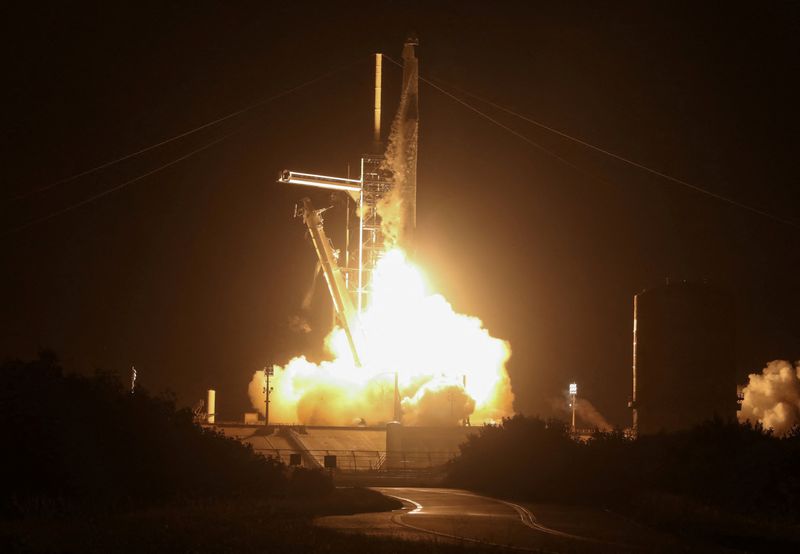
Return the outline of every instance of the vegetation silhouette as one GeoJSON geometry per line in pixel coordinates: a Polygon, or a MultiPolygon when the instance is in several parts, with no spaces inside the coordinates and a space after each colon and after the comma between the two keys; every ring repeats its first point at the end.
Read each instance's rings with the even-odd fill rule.
{"type": "Polygon", "coordinates": [[[196,424],[190,409],[176,409],[174,398],[170,394],[152,395],[139,386],[131,394],[112,373],[100,372],[91,377],[65,374],[55,355],[46,351],[35,361],[7,361],[0,366],[0,412],[7,467],[2,476],[3,497],[0,501],[0,513],[5,517],[48,512],[124,510],[176,500],[219,498],[254,498],[284,496],[319,496],[330,492],[333,486],[329,477],[321,472],[301,469],[290,471],[282,462],[256,454],[250,446],[196,424]]]}
{"type": "Polygon", "coordinates": [[[800,474],[797,470],[797,462],[800,458],[800,434],[796,431],[780,439],[760,426],[713,420],[686,431],[643,436],[633,441],[619,430],[607,433],[596,431],[588,441],[576,441],[570,435],[568,426],[560,421],[519,415],[506,419],[498,426],[486,427],[461,446],[461,455],[450,463],[448,470],[448,484],[517,499],[544,501],[564,501],[608,505],[633,504],[644,495],[669,495],[726,512],[763,518],[774,517],[789,522],[800,522],[800,474]]]}

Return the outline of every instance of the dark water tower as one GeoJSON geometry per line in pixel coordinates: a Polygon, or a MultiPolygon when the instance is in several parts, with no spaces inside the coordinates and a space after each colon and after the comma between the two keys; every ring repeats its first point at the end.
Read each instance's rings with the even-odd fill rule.
{"type": "Polygon", "coordinates": [[[717,416],[724,419],[735,418],[737,406],[734,349],[734,310],[731,295],[708,284],[680,282],[648,290],[634,296],[633,351],[633,392],[632,401],[634,430],[640,434],[686,429],[717,416]]]}

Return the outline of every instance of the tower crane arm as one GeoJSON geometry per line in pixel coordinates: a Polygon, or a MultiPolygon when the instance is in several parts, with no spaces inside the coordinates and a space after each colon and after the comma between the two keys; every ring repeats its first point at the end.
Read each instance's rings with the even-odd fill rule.
{"type": "Polygon", "coordinates": [[[285,170],[280,173],[278,181],[284,183],[342,191],[346,192],[355,202],[359,202],[362,188],[362,181],[360,180],[346,178],[327,176],[285,170]]]}
{"type": "Polygon", "coordinates": [[[302,216],[310,235],[331,295],[336,313],[340,323],[346,334],[356,365],[361,366],[361,360],[359,355],[357,342],[361,332],[356,310],[346,289],[345,283],[342,272],[339,267],[329,239],[324,231],[323,222],[318,210],[315,210],[309,198],[302,198],[302,216]]]}

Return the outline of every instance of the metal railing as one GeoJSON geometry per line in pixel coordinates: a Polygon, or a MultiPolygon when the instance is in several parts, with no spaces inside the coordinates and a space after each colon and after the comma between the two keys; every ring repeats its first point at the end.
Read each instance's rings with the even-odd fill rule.
{"type": "Polygon", "coordinates": [[[267,457],[276,458],[290,466],[293,462],[301,462],[293,464],[308,467],[326,467],[325,457],[335,456],[335,466],[338,471],[411,471],[432,469],[443,465],[458,455],[458,451],[434,451],[392,452],[373,450],[331,450],[321,449],[315,450],[255,448],[254,450],[267,457]]]}

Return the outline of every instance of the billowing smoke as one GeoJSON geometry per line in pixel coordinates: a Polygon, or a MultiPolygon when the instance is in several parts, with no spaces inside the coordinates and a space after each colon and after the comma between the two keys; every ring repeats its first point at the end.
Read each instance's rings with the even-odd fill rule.
{"type": "Polygon", "coordinates": [[[793,364],[784,360],[776,360],[767,364],[760,374],[754,373],[749,375],[749,383],[743,390],[744,395],[741,409],[737,414],[739,421],[744,422],[761,423],[765,429],[772,429],[776,436],[782,436],[788,433],[796,425],[800,424],[800,361],[793,364]]]}
{"type": "Polygon", "coordinates": [[[465,420],[475,411],[475,400],[469,396],[462,387],[451,384],[427,384],[420,387],[414,396],[403,400],[403,422],[412,425],[427,425],[434,426],[457,425],[465,420]]]}
{"type": "MultiPolygon", "coordinates": [[[[275,374],[270,380],[273,391],[270,398],[270,420],[281,423],[298,423],[320,425],[350,425],[362,419],[371,424],[391,421],[393,413],[393,382],[389,376],[376,376],[372,378],[361,368],[355,368],[352,363],[338,359],[315,364],[301,356],[292,359],[284,366],[275,366],[275,374]],[[354,369],[361,369],[362,375],[355,374],[354,369]]],[[[263,372],[257,371],[250,382],[248,392],[252,403],[263,415],[265,411],[264,380],[263,372]]]]}
{"type": "MultiPolygon", "coordinates": [[[[576,397],[576,427],[581,428],[597,429],[604,432],[612,431],[613,427],[588,399],[580,397],[576,397]]],[[[551,399],[550,404],[553,409],[564,417],[571,418],[570,398],[566,390],[563,395],[565,396],[551,399]]]]}
{"type": "Polygon", "coordinates": [[[404,59],[408,52],[409,58],[405,60],[403,81],[400,102],[390,133],[382,169],[391,173],[393,185],[391,192],[378,203],[377,210],[381,220],[382,230],[386,242],[389,247],[399,246],[405,248],[411,248],[413,230],[416,225],[416,179],[419,123],[418,116],[418,68],[412,50],[404,51],[404,59]]]}
{"type": "Polygon", "coordinates": [[[313,276],[310,282],[306,293],[303,298],[301,306],[301,313],[290,316],[288,322],[288,326],[290,330],[296,333],[309,334],[312,329],[309,321],[307,315],[310,309],[316,287],[317,278],[321,270],[321,264],[318,262],[315,267],[313,276]]]}
{"type": "Polygon", "coordinates": [[[303,316],[298,314],[289,317],[288,322],[288,328],[294,332],[306,334],[311,332],[311,328],[310,324],[307,319],[303,316]]]}
{"type": "MultiPolygon", "coordinates": [[[[344,331],[337,326],[326,339],[326,347],[332,359],[316,364],[299,355],[282,366],[275,366],[269,418],[275,422],[315,424],[350,425],[363,419],[369,424],[381,424],[395,419],[395,377],[404,422],[417,425],[456,424],[468,417],[477,424],[511,415],[513,397],[505,365],[510,356],[510,348],[507,342],[491,336],[478,318],[458,314],[441,295],[429,293],[419,271],[407,261],[401,250],[392,250],[380,260],[374,272],[370,302],[360,319],[366,341],[358,345],[363,367],[355,365],[344,331]]],[[[264,376],[256,371],[249,386],[249,394],[254,407],[264,413],[264,376]]]]}
{"type": "Polygon", "coordinates": [[[601,431],[607,432],[612,430],[612,426],[593,405],[591,402],[584,398],[577,397],[576,402],[576,413],[578,418],[587,426],[593,429],[597,429],[601,431]]]}

